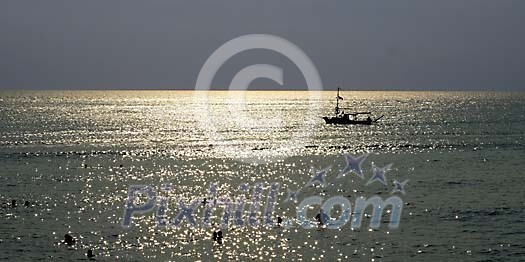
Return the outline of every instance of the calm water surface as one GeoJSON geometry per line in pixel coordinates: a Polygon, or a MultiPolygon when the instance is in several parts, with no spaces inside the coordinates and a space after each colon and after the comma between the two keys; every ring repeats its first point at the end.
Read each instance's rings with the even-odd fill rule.
{"type": "MultiPolygon", "coordinates": [[[[439,261],[523,261],[525,257],[525,238],[524,163],[525,93],[453,92],[343,92],[344,106],[356,111],[372,111],[375,117],[386,115],[377,124],[370,126],[326,126],[320,116],[332,114],[334,103],[334,92],[324,92],[312,96],[306,92],[247,92],[245,105],[236,103],[238,94],[211,92],[205,100],[189,91],[124,91],[22,92],[8,91],[0,94],[0,260],[86,260],[85,251],[92,249],[97,260],[276,260],[439,261]],[[206,197],[211,183],[219,183],[218,195],[223,198],[250,197],[256,182],[263,182],[265,195],[271,182],[280,182],[280,187],[275,215],[294,220],[297,203],[286,201],[287,191],[301,189],[298,200],[314,195],[323,197],[344,196],[352,203],[360,196],[391,197],[393,179],[407,182],[405,195],[397,193],[403,200],[404,206],[399,229],[387,228],[389,215],[385,214],[380,229],[370,229],[366,218],[361,228],[351,228],[349,223],[338,230],[291,228],[271,228],[230,227],[223,229],[225,236],[222,246],[210,239],[222,216],[221,208],[214,213],[214,228],[160,228],[155,225],[154,212],[135,216],[131,228],[120,227],[129,185],[152,185],[160,191],[161,184],[172,183],[172,190],[162,193],[169,201],[167,217],[173,219],[178,213],[177,201],[206,197]],[[371,153],[363,164],[365,181],[352,174],[337,179],[346,162],[343,154],[358,154],[371,153]],[[376,183],[366,186],[366,180],[372,176],[371,163],[381,167],[393,163],[387,175],[389,186],[376,183]],[[319,169],[331,167],[326,176],[326,186],[305,186],[312,176],[312,167],[319,169]],[[61,243],[66,232],[78,240],[72,247],[61,243]],[[251,187],[245,194],[236,189],[245,182],[251,187]],[[17,201],[17,207],[11,207],[12,199],[17,201]],[[199,113],[206,106],[206,114],[199,113]]],[[[196,217],[200,221],[203,208],[199,207],[196,217]]],[[[314,218],[317,210],[309,210],[309,218],[314,218]]]]}

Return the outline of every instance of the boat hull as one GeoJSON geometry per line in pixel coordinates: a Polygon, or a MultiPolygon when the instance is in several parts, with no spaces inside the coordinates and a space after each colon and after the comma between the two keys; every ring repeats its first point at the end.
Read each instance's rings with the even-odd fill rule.
{"type": "Polygon", "coordinates": [[[323,118],[327,125],[328,124],[350,125],[370,125],[374,122],[370,119],[364,120],[352,120],[348,118],[342,117],[323,117],[323,118]]]}

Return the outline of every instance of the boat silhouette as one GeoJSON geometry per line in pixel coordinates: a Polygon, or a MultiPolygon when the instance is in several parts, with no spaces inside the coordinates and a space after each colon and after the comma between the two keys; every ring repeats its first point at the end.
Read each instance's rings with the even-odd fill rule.
{"type": "Polygon", "coordinates": [[[336,100],[335,115],[331,117],[329,116],[324,116],[323,118],[326,124],[330,124],[353,125],[370,125],[380,120],[385,115],[382,115],[376,119],[372,119],[372,112],[355,112],[345,113],[343,108],[339,106],[339,101],[344,99],[339,95],[340,89],[338,86],[336,100]]]}

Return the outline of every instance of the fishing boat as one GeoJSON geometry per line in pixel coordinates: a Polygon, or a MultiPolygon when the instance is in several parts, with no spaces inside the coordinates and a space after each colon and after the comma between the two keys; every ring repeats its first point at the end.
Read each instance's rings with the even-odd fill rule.
{"type": "Polygon", "coordinates": [[[380,120],[385,115],[382,115],[376,119],[372,119],[372,112],[355,112],[345,113],[344,108],[339,107],[339,100],[343,100],[339,93],[341,89],[338,87],[337,91],[335,112],[335,116],[327,116],[323,117],[324,121],[328,124],[354,125],[370,125],[380,120]]]}

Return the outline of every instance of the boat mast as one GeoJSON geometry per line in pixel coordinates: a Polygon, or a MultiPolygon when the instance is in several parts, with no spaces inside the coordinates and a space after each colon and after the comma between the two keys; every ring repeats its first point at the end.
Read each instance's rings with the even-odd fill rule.
{"type": "Polygon", "coordinates": [[[339,110],[338,103],[340,97],[339,94],[340,87],[338,85],[337,92],[336,102],[336,106],[335,111],[337,116],[339,114],[339,110]]]}

